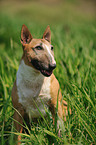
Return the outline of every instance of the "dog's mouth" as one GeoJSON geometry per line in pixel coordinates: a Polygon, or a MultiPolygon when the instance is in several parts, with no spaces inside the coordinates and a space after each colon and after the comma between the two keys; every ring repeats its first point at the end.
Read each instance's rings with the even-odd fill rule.
{"type": "Polygon", "coordinates": [[[52,73],[53,71],[54,70],[49,68],[43,67],[41,63],[35,60],[36,61],[32,60],[31,61],[32,65],[36,68],[35,69],[39,70],[44,76],[49,77],[52,73]]]}
{"type": "Polygon", "coordinates": [[[49,77],[52,73],[51,69],[50,71],[49,71],[41,69],[40,71],[44,76],[49,77]]]}

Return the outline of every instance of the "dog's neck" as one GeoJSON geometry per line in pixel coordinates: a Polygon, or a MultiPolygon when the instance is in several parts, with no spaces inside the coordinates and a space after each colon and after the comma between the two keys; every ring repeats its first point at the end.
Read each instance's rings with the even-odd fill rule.
{"type": "Polygon", "coordinates": [[[34,69],[34,68],[29,66],[25,64],[23,59],[22,58],[17,74],[17,87],[18,85],[22,78],[24,82],[28,84],[26,85],[30,84],[28,85],[34,84],[34,86],[37,82],[40,86],[41,83],[41,86],[43,82],[45,77],[38,71],[34,69]]]}

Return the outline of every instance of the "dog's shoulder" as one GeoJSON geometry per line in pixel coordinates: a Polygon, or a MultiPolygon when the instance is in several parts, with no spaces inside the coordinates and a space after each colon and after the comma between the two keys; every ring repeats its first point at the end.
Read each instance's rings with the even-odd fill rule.
{"type": "Polygon", "coordinates": [[[51,84],[50,82],[51,86],[50,85],[51,89],[51,93],[53,94],[54,93],[58,94],[57,93],[59,89],[60,88],[59,83],[54,74],[52,74],[51,77],[51,84]]]}
{"type": "Polygon", "coordinates": [[[60,86],[59,83],[54,74],[52,74],[51,77],[50,90],[51,98],[51,102],[56,105],[57,101],[57,97],[58,97],[58,101],[61,101],[62,95],[60,90],[60,86]]]}

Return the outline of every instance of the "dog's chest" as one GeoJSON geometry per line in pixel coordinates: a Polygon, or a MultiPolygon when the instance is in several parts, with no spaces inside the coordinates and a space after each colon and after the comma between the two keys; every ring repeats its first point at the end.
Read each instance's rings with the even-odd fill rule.
{"type": "Polygon", "coordinates": [[[41,74],[36,74],[36,73],[33,68],[29,67],[30,66],[25,65],[24,61],[22,60],[17,73],[17,82],[16,80],[18,94],[19,98],[19,103],[21,103],[25,109],[28,114],[32,117],[34,118],[39,117],[40,117],[40,114],[38,110],[39,109],[44,116],[46,115],[45,111],[44,106],[47,107],[47,104],[50,99],[51,99],[50,90],[50,77],[45,77],[41,74]]]}

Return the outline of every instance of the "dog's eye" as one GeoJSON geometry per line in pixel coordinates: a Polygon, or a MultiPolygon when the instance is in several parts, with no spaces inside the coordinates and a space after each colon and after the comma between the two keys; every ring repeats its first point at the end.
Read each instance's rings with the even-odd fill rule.
{"type": "Polygon", "coordinates": [[[42,50],[44,48],[41,46],[36,46],[35,48],[39,50],[42,50]]]}
{"type": "Polygon", "coordinates": [[[53,50],[53,46],[51,46],[51,50],[53,50]]]}

